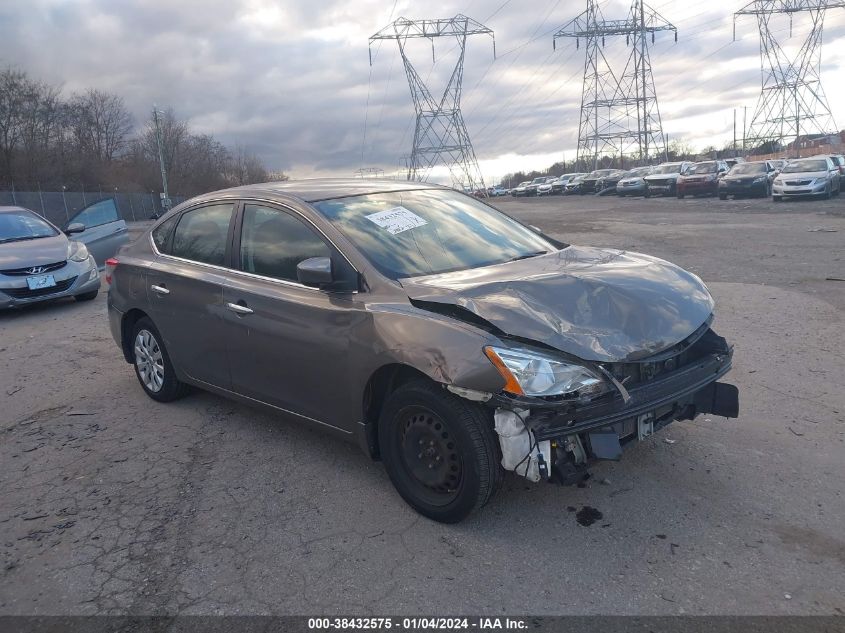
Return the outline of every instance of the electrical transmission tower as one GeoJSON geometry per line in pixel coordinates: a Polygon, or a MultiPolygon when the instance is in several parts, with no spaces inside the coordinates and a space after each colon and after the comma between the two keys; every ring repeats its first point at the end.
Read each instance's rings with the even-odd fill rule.
{"type": "Polygon", "coordinates": [[[845,8],[845,0],[755,0],[734,14],[734,20],[741,15],[755,15],[759,26],[762,81],[762,90],[746,138],[753,149],[765,145],[769,152],[776,151],[782,147],[786,138],[795,135],[796,143],[802,135],[829,134],[838,131],[820,81],[822,36],[825,11],[834,8],[845,8]],[[772,21],[775,16],[786,14],[789,20],[789,34],[791,38],[793,16],[798,13],[809,14],[810,29],[798,50],[792,54],[784,50],[777,38],[772,21]]]}
{"type": "Polygon", "coordinates": [[[460,14],[453,18],[445,19],[413,21],[400,17],[370,38],[370,64],[372,65],[372,43],[378,40],[396,40],[405,69],[416,113],[416,124],[407,176],[408,180],[423,180],[433,166],[439,162],[445,163],[449,168],[453,182],[469,187],[473,190],[484,189],[483,179],[461,112],[460,103],[467,36],[481,34],[493,35],[493,31],[472,19],[460,14]],[[457,61],[442,96],[436,100],[416,71],[408,56],[406,48],[408,39],[427,38],[432,42],[432,58],[434,62],[434,41],[435,37],[451,37],[455,39],[459,50],[457,61]]]}
{"type": "Polygon", "coordinates": [[[654,42],[656,31],[673,31],[677,42],[677,29],[641,0],[634,0],[628,18],[623,20],[606,20],[601,13],[598,0],[587,0],[587,10],[562,27],[553,37],[553,45],[560,38],[575,38],[578,48],[582,38],[586,47],[577,158],[579,164],[597,169],[602,156],[619,157],[636,152],[638,159],[645,162],[655,159],[666,159],[667,145],[663,132],[649,54],[649,39],[654,42]],[[606,38],[624,35],[631,50],[623,70],[614,69],[606,57],[604,49],[606,38]]]}

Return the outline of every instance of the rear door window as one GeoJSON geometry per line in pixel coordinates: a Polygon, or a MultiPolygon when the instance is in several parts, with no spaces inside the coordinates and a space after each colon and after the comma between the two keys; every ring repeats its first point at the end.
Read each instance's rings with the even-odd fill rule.
{"type": "Polygon", "coordinates": [[[183,213],[174,231],[170,255],[197,262],[220,266],[226,266],[226,248],[233,209],[232,203],[205,206],[183,213]]]}

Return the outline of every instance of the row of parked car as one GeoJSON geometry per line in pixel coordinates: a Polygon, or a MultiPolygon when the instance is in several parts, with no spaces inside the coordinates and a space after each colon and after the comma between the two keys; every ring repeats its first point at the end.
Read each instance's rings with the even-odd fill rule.
{"type": "Polygon", "coordinates": [[[776,201],[793,196],[817,196],[829,198],[839,194],[845,184],[845,157],[838,155],[823,155],[814,157],[786,160],[744,161],[740,159],[668,162],[655,166],[638,167],[630,170],[601,169],[588,173],[570,173],[555,177],[540,177],[522,183],[510,190],[496,188],[493,195],[530,196],[586,194],[627,196],[632,195],[643,196],[666,195],[679,197],[705,195],[717,196],[723,200],[729,197],[771,197],[776,201]]]}

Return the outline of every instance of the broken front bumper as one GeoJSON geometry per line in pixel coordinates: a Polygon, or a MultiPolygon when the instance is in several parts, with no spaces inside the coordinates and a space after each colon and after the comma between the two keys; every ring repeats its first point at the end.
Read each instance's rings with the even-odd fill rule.
{"type": "Polygon", "coordinates": [[[569,484],[576,481],[579,470],[590,459],[618,459],[621,455],[621,447],[628,442],[644,438],[675,420],[692,419],[704,413],[733,418],[738,416],[738,391],[735,386],[717,381],[732,368],[732,348],[723,351],[708,353],[677,369],[632,387],[624,393],[608,394],[594,402],[581,403],[574,401],[552,402],[538,398],[495,396],[490,403],[497,407],[497,411],[517,411],[525,427],[532,435],[536,454],[525,462],[532,467],[535,476],[525,467],[525,476],[536,481],[543,475],[569,484]],[[540,463],[535,466],[531,462],[535,456],[540,463]],[[550,468],[543,470],[544,460],[550,468]],[[540,457],[543,451],[548,457],[540,457]]]}

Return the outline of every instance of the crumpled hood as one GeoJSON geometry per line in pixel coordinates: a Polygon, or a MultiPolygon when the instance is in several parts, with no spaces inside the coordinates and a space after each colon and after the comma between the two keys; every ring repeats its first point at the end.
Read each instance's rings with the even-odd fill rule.
{"type": "Polygon", "coordinates": [[[695,275],[663,260],[642,254],[615,250],[571,246],[543,256],[475,269],[399,280],[412,300],[452,304],[463,307],[510,335],[538,341],[585,360],[604,362],[633,360],[657,353],[687,338],[711,316],[714,302],[703,282],[695,275]]]}
{"type": "Polygon", "coordinates": [[[59,234],[55,236],[0,244],[0,270],[10,270],[34,266],[44,265],[63,261],[67,259],[68,240],[65,235],[59,234]]]}

